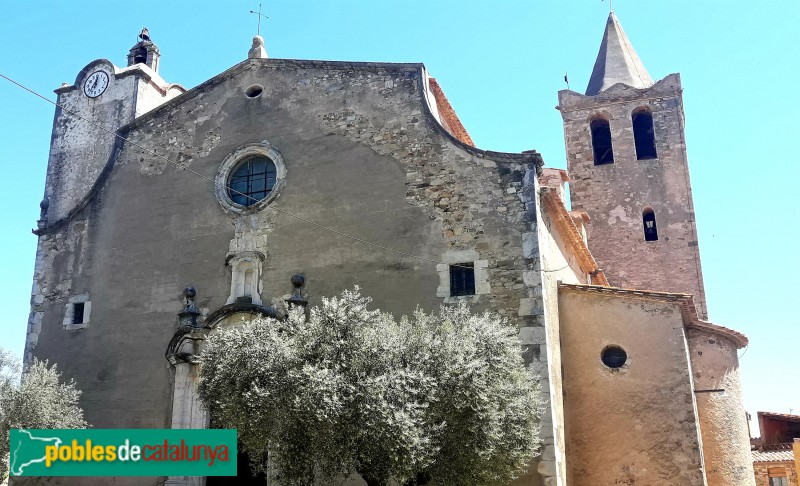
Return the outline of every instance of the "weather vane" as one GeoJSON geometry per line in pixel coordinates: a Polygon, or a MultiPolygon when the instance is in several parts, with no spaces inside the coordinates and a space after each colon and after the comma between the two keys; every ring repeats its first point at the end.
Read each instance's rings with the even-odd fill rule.
{"type": "Polygon", "coordinates": [[[261,12],[262,8],[262,4],[260,2],[259,6],[259,10],[257,12],[253,10],[250,10],[250,13],[255,14],[258,16],[258,22],[257,35],[261,36],[260,35],[260,29],[261,19],[262,17],[266,18],[270,18],[267,16],[262,14],[261,12]]]}
{"type": "MultiPolygon", "coordinates": [[[[609,6],[610,12],[614,13],[613,12],[613,0],[609,0],[609,6]]],[[[602,0],[600,1],[604,1],[606,0],[602,0]]]]}

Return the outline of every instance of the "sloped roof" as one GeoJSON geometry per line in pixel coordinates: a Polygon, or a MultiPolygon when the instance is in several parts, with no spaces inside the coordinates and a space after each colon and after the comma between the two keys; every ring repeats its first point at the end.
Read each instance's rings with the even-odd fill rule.
{"type": "Polygon", "coordinates": [[[796,421],[800,422],[800,415],[787,414],[768,412],[761,412],[761,411],[757,413],[759,417],[763,416],[769,418],[790,421],[796,421]]]}
{"type": "MultiPolygon", "coordinates": [[[[592,279],[601,286],[610,286],[603,271],[598,265],[588,248],[563,202],[553,189],[546,187],[542,187],[540,191],[542,201],[545,209],[549,214],[551,219],[559,230],[564,241],[573,254],[576,258],[581,269],[588,274],[593,274],[592,279]]],[[[562,171],[565,178],[567,173],[562,171]]]]}
{"type": "Polygon", "coordinates": [[[765,451],[751,451],[752,457],[754,462],[793,462],[795,461],[793,450],[787,449],[788,450],[765,451]]]}
{"type": "Polygon", "coordinates": [[[601,46],[585,94],[589,96],[593,96],[618,83],[622,83],[635,88],[647,88],[653,85],[653,81],[633,48],[615,15],[612,11],[608,18],[601,46]]]}
{"type": "Polygon", "coordinates": [[[429,78],[429,85],[436,101],[442,124],[444,128],[460,141],[471,146],[475,145],[473,141],[464,127],[452,106],[435,78],[429,78]]]}
{"type": "Polygon", "coordinates": [[[743,334],[735,330],[706,321],[700,320],[691,294],[620,288],[594,285],[558,283],[559,289],[568,289],[578,291],[610,295],[625,296],[650,300],[673,302],[679,304],[684,318],[685,327],[707,331],[728,338],[740,349],[748,345],[748,338],[743,334]]]}

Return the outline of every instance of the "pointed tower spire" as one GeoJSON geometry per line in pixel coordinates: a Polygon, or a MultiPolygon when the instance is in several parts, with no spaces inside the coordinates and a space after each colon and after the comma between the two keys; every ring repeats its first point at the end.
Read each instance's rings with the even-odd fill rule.
{"type": "Polygon", "coordinates": [[[597,59],[585,94],[589,96],[594,96],[615,84],[622,83],[637,88],[646,88],[653,85],[653,81],[630,43],[620,23],[612,11],[609,15],[597,59]]]}

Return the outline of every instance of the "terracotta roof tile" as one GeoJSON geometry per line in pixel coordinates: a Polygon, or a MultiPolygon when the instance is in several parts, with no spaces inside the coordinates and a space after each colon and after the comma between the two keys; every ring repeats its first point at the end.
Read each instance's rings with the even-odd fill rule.
{"type": "Polygon", "coordinates": [[[541,197],[544,204],[544,208],[548,213],[551,219],[559,229],[565,242],[570,248],[577,259],[582,270],[588,274],[594,274],[591,278],[601,285],[607,286],[609,284],[603,271],[598,265],[588,248],[568,211],[556,191],[548,187],[542,187],[540,191],[541,197]]]}
{"type": "Polygon", "coordinates": [[[794,462],[794,454],[792,450],[782,450],[780,451],[751,451],[752,457],[754,462],[794,462]]]}
{"type": "Polygon", "coordinates": [[[794,421],[800,421],[800,415],[785,414],[769,412],[758,412],[758,416],[762,416],[771,418],[775,418],[794,421]]]}
{"type": "Polygon", "coordinates": [[[438,83],[434,78],[429,78],[429,85],[436,101],[442,125],[453,136],[460,141],[474,147],[474,143],[461,122],[438,83]]]}

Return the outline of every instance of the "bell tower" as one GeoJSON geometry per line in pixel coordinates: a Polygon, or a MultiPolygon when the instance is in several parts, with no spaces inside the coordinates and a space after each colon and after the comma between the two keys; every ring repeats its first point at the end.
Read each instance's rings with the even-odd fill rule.
{"type": "Polygon", "coordinates": [[[127,68],[119,68],[107,59],[96,59],[83,68],[72,85],[65,83],[54,92],[58,95],[58,108],[55,114],[45,193],[46,208],[40,221],[40,230],[63,221],[72,212],[80,209],[94,186],[104,173],[109,160],[119,141],[114,132],[141,115],[185,91],[181,86],[165,82],[158,74],[159,50],[151,40],[146,28],[139,36],[140,41],[129,51],[127,68]]]}
{"type": "Polygon", "coordinates": [[[679,74],[671,74],[657,82],[653,81],[630,43],[613,11],[608,18],[599,52],[585,94],[563,89],[559,94],[559,110],[563,118],[568,169],[571,181],[571,198],[573,210],[584,210],[590,217],[587,234],[589,247],[613,286],[649,290],[659,290],[693,294],[699,316],[706,320],[707,314],[685,140],[682,88],[679,74]]]}

